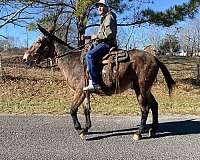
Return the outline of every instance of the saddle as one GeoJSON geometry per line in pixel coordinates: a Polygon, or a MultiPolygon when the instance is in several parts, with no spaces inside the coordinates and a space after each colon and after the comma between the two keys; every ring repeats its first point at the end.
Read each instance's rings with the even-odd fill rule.
{"type": "Polygon", "coordinates": [[[126,50],[117,49],[116,47],[112,47],[109,51],[109,53],[105,55],[102,59],[102,64],[106,65],[105,64],[113,63],[117,63],[125,61],[129,59],[129,56],[126,50]]]}
{"type": "MultiPolygon", "coordinates": [[[[100,64],[102,67],[101,75],[103,84],[109,88],[112,88],[115,83],[115,89],[119,88],[119,76],[118,71],[120,63],[126,62],[129,61],[129,56],[127,51],[125,50],[118,49],[117,47],[112,47],[109,51],[102,59],[100,62],[100,64]]],[[[84,58],[87,53],[92,47],[90,46],[85,46],[85,48],[83,50],[81,58],[83,61],[82,61],[85,65],[84,64],[85,72],[84,70],[86,77],[86,81],[90,80],[89,79],[88,72],[87,74],[86,68],[86,64],[84,63],[84,58]]]]}
{"type": "Polygon", "coordinates": [[[101,62],[103,66],[102,73],[102,79],[105,84],[110,88],[115,87],[115,90],[119,89],[119,71],[118,73],[120,63],[121,63],[125,62],[129,60],[129,56],[126,50],[117,49],[116,47],[112,47],[109,52],[108,54],[107,54],[103,57],[101,62]]]}

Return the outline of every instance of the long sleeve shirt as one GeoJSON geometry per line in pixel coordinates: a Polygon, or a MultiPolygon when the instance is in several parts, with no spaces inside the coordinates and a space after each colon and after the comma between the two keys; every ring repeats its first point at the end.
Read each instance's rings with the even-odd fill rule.
{"type": "Polygon", "coordinates": [[[114,13],[111,11],[109,11],[105,16],[101,18],[101,21],[98,33],[97,34],[97,41],[100,42],[104,42],[110,45],[111,46],[117,46],[117,42],[116,38],[117,32],[117,24],[116,17],[115,13],[114,13]]]}

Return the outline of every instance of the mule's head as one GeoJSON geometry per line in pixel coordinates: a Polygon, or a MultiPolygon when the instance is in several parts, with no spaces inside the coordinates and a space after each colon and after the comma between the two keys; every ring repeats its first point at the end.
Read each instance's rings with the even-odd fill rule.
{"type": "MultiPolygon", "coordinates": [[[[34,64],[38,64],[45,59],[50,58],[54,58],[55,56],[55,50],[54,41],[50,38],[48,36],[44,36],[40,38],[35,42],[32,45],[25,53],[23,57],[23,61],[30,67],[36,65],[34,64]]],[[[53,32],[53,30],[51,30],[48,32],[53,32]]]]}

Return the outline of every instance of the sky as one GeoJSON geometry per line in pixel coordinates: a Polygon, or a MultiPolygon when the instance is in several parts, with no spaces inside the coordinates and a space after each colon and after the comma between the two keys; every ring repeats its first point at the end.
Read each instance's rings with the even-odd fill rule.
{"type": "MultiPolygon", "coordinates": [[[[15,37],[15,45],[18,46],[22,46],[22,44],[25,48],[27,43],[27,38],[29,47],[33,42],[37,40],[37,38],[42,34],[38,31],[28,31],[24,28],[19,27],[11,25],[7,25],[0,29],[0,35],[10,36],[15,37]]],[[[149,7],[157,11],[163,11],[169,8],[170,7],[174,6],[176,4],[181,4],[185,2],[187,2],[190,0],[154,0],[154,4],[149,5],[149,7]]]]}
{"type": "Polygon", "coordinates": [[[168,9],[170,7],[175,6],[173,5],[178,5],[182,4],[186,2],[189,2],[189,0],[154,0],[154,4],[150,6],[151,8],[157,10],[158,11],[162,11],[168,9]]]}

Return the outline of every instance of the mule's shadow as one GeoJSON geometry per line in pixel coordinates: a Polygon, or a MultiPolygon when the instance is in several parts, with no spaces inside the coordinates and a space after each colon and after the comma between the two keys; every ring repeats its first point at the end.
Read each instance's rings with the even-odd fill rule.
{"type": "MultiPolygon", "coordinates": [[[[195,119],[191,119],[189,120],[182,121],[166,122],[160,123],[156,138],[164,137],[169,136],[183,135],[196,134],[200,134],[200,121],[196,121],[195,119]]],[[[109,131],[95,132],[89,132],[88,135],[96,135],[93,137],[89,137],[86,139],[87,141],[98,140],[111,137],[127,135],[132,135],[138,129],[136,126],[135,128],[123,129],[113,130],[109,131]]],[[[147,125],[147,129],[149,129],[151,125],[147,125]]],[[[147,139],[149,137],[144,137],[144,139],[147,139]]]]}
{"type": "Polygon", "coordinates": [[[96,132],[89,132],[86,134],[91,135],[97,135],[97,136],[90,138],[85,139],[88,141],[97,140],[98,140],[111,137],[120,136],[133,134],[135,130],[136,132],[137,128],[129,128],[131,129],[126,129],[114,130],[110,131],[96,132]]]}
{"type": "Polygon", "coordinates": [[[158,137],[157,135],[158,139],[160,137],[170,136],[181,135],[200,134],[200,121],[198,121],[194,119],[191,119],[183,121],[179,121],[171,122],[161,123],[159,128],[158,131],[158,137]]]}

